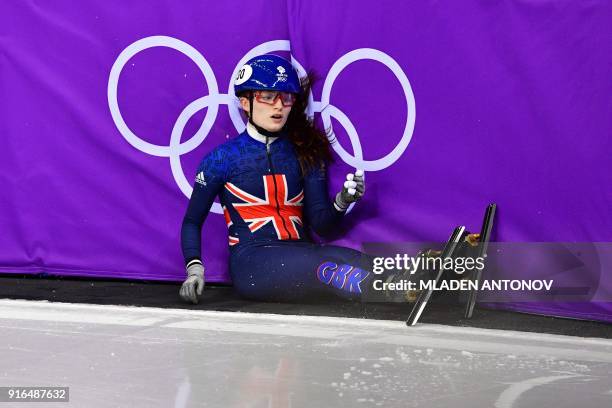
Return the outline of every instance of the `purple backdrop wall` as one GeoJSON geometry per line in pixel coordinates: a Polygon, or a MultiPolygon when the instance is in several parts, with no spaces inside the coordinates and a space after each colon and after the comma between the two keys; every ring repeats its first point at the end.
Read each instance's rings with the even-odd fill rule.
{"type": "MultiPolygon", "coordinates": [[[[368,194],[350,215],[345,238],[335,242],[357,248],[365,241],[442,241],[459,222],[477,228],[486,202],[496,202],[499,206],[496,241],[612,241],[610,141],[612,101],[611,65],[612,7],[608,1],[561,1],[453,2],[350,2],[252,1],[248,3],[194,2],[177,7],[174,1],[129,2],[3,2],[0,6],[0,88],[3,99],[0,114],[1,153],[0,170],[4,196],[0,204],[0,272],[181,280],[184,274],[179,245],[179,231],[196,166],[203,155],[241,129],[233,100],[227,96],[231,75],[250,52],[288,50],[303,67],[316,69],[320,79],[313,92],[315,118],[329,118],[343,150],[332,171],[331,189],[338,188],[341,175],[357,164],[367,169],[368,194]]],[[[204,227],[204,253],[209,281],[227,280],[227,232],[221,215],[211,214],[204,227]]],[[[609,303],[582,304],[584,312],[612,320],[609,303]]],[[[573,315],[563,306],[547,305],[546,313],[573,315]]],[[[603,276],[600,290],[612,293],[611,277],[603,276]]]]}

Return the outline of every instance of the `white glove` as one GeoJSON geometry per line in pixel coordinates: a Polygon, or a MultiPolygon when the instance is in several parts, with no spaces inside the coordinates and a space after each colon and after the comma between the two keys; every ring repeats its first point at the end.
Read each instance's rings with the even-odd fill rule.
{"type": "Polygon", "coordinates": [[[197,304],[199,299],[197,298],[202,295],[205,282],[204,277],[204,266],[200,263],[193,263],[187,267],[187,278],[182,285],[179,294],[183,300],[197,304]]]}
{"type": "Polygon", "coordinates": [[[351,173],[347,174],[342,190],[336,196],[334,206],[340,211],[345,211],[351,203],[358,201],[365,194],[365,187],[364,172],[361,170],[357,170],[354,175],[351,173]]]}

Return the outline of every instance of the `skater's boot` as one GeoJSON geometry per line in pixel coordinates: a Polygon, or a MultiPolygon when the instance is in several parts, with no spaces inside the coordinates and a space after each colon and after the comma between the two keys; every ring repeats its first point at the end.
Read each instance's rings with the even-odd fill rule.
{"type": "MultiPolygon", "coordinates": [[[[402,270],[389,275],[385,281],[387,285],[391,283],[405,288],[401,290],[386,290],[385,295],[387,301],[396,302],[407,302],[412,303],[416,301],[420,293],[421,282],[435,278],[435,270],[423,266],[415,271],[409,270],[402,270]]],[[[427,248],[420,251],[416,256],[425,259],[440,257],[441,251],[427,248]]]]}

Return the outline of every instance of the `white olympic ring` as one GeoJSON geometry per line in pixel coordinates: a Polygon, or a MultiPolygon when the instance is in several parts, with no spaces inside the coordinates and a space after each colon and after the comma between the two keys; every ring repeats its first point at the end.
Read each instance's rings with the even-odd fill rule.
{"type": "MultiPolygon", "coordinates": [[[[119,55],[111,68],[107,90],[108,103],[112,118],[122,136],[135,148],[150,155],[169,158],[172,174],[179,187],[186,197],[191,197],[192,186],[185,176],[180,159],[182,155],[191,152],[203,142],[215,122],[220,104],[228,105],[229,114],[236,131],[243,132],[246,126],[241,115],[233,89],[233,80],[241,66],[252,57],[274,51],[290,51],[290,42],[286,40],[276,40],[263,43],[250,50],[238,63],[232,73],[227,94],[219,94],[216,78],[211,67],[203,55],[190,45],[173,37],[163,36],[151,36],[139,40],[126,47],[119,55]],[[120,74],[129,60],[140,52],[152,47],[167,47],[183,53],[195,63],[203,74],[210,94],[197,99],[185,107],[174,124],[168,146],[161,146],[147,142],[135,135],[125,122],[119,108],[117,94],[120,74]],[[187,121],[204,108],[208,108],[200,127],[192,137],[185,141],[180,142],[187,121]]],[[[343,161],[352,167],[366,171],[377,171],[387,168],[397,161],[409,144],[413,134],[416,115],[414,95],[408,79],[398,63],[388,55],[378,50],[369,48],[362,48],[351,51],[344,55],[333,65],[324,82],[321,101],[314,101],[312,93],[310,94],[307,114],[312,118],[315,112],[320,112],[325,128],[331,130],[334,138],[331,117],[335,118],[343,127],[349,137],[354,154],[352,155],[337,142],[331,145],[343,161]],[[388,155],[376,160],[364,160],[361,144],[357,132],[349,118],[338,108],[330,103],[331,88],[334,82],[343,69],[352,63],[364,59],[370,59],[381,63],[391,70],[399,81],[406,97],[407,115],[407,122],[400,142],[388,155]]],[[[301,77],[307,74],[303,67],[292,55],[292,62],[301,77]]],[[[219,203],[214,203],[211,210],[222,215],[223,211],[219,203]]]]}

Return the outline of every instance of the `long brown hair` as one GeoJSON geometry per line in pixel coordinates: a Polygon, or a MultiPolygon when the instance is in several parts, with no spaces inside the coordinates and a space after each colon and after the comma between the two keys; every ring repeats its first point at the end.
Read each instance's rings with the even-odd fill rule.
{"type": "Polygon", "coordinates": [[[324,131],[318,128],[313,121],[307,116],[306,111],[308,103],[308,98],[312,85],[316,78],[314,72],[310,72],[300,80],[302,92],[298,94],[288,117],[285,129],[287,129],[289,140],[293,143],[303,175],[312,170],[327,165],[333,161],[333,157],[331,151],[331,144],[335,142],[330,130],[324,131]]]}

